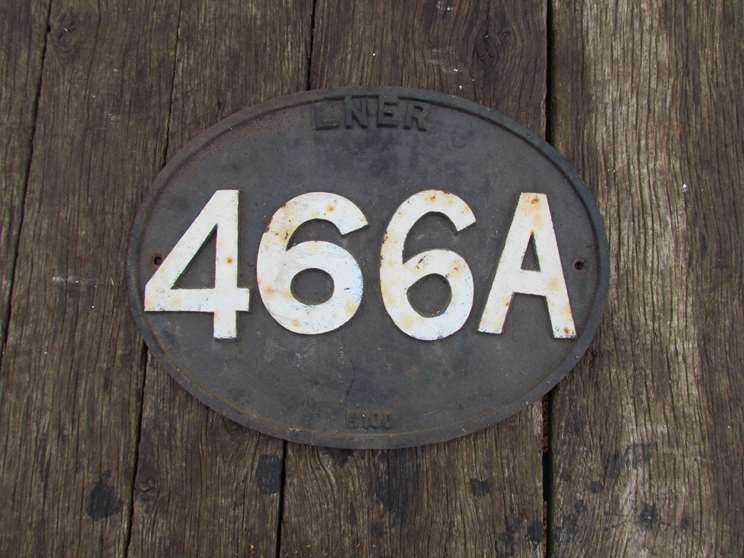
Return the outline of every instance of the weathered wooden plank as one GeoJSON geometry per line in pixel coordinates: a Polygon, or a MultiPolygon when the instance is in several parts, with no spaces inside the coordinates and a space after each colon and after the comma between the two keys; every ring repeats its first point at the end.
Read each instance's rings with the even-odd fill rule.
{"type": "MultiPolygon", "coordinates": [[[[274,556],[276,549],[283,461],[283,442],[245,429],[207,409],[173,381],[158,363],[149,359],[147,369],[130,555],[135,556],[187,555],[192,556],[274,556]]],[[[225,2],[184,2],[180,20],[168,156],[173,155],[186,141],[234,111],[272,97],[305,89],[313,3],[269,0],[233,1],[225,2]]]]}
{"type": "Polygon", "coordinates": [[[5,2],[0,5],[0,198],[0,307],[0,359],[2,354],[8,316],[10,292],[15,266],[15,260],[29,166],[31,158],[31,145],[38,98],[49,5],[49,0],[29,1],[18,0],[5,2]]]}
{"type": "MultiPolygon", "coordinates": [[[[540,555],[543,551],[541,453],[541,411],[539,402],[502,425],[452,442],[409,450],[356,452],[319,449],[288,443],[281,551],[282,556],[449,556],[540,555]]],[[[316,6],[311,81],[313,88],[346,85],[399,85],[430,88],[465,96],[505,111],[541,134],[544,128],[546,16],[544,3],[535,1],[463,2],[442,1],[382,2],[319,0],[316,6]]]]}
{"type": "Polygon", "coordinates": [[[560,556],[739,556],[744,546],[742,523],[744,484],[743,338],[744,210],[744,106],[741,68],[744,64],[744,3],[720,0],[707,2],[622,1],[611,3],[556,0],[552,129],[557,146],[571,157],[595,192],[608,226],[611,250],[612,286],[605,320],[591,358],[558,389],[554,409],[554,460],[553,551],[560,556]]]}
{"type": "Polygon", "coordinates": [[[0,555],[52,556],[123,555],[127,540],[137,421],[140,405],[142,377],[142,345],[127,310],[126,287],[123,282],[129,228],[144,185],[150,181],[161,163],[174,53],[177,4],[165,1],[154,10],[149,2],[61,1],[52,7],[23,223],[20,235],[6,351],[2,364],[3,390],[0,408],[0,498],[4,507],[0,519],[0,555]]]}

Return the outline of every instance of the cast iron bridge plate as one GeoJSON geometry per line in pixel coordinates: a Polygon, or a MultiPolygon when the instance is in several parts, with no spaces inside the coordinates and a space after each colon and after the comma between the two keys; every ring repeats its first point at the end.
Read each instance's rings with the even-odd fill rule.
{"type": "Polygon", "coordinates": [[[573,368],[586,350],[598,326],[608,286],[608,247],[601,218],[591,195],[569,164],[541,139],[498,112],[456,97],[421,90],[383,88],[315,91],[282,98],[238,112],[200,135],[174,157],[156,179],[152,194],[140,210],[133,230],[128,266],[132,311],[148,346],[179,383],[201,401],[240,424],[292,441],[345,448],[394,448],[442,441],[492,425],[542,396],[573,368]]]}

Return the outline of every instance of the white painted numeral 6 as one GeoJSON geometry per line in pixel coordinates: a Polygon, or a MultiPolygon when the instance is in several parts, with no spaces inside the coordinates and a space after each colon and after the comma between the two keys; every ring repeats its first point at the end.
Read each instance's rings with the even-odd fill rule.
{"type": "Polygon", "coordinates": [[[429,341],[444,338],[456,332],[463,326],[469,315],[473,304],[474,284],[471,270],[464,259],[452,251],[436,249],[420,253],[403,262],[404,244],[409,231],[420,218],[429,213],[441,213],[450,220],[458,232],[475,223],[476,219],[468,204],[456,195],[439,190],[426,190],[413,195],[400,206],[389,222],[381,249],[380,279],[383,302],[388,313],[398,328],[408,335],[417,339],[429,341]],[[451,298],[445,310],[437,316],[423,316],[411,306],[407,294],[409,288],[424,277],[433,274],[441,276],[448,282],[451,292],[451,298]]]}
{"type": "Polygon", "coordinates": [[[366,226],[368,222],[361,210],[347,198],[332,193],[314,192],[296,196],[275,212],[268,227],[261,240],[258,253],[257,266],[258,285],[264,305],[275,320],[288,330],[301,334],[320,334],[337,329],[353,317],[361,302],[363,290],[362,272],[351,254],[336,244],[322,241],[307,241],[286,249],[296,229],[305,222],[313,220],[325,220],[331,222],[343,236],[366,226]],[[326,272],[333,279],[333,294],[326,302],[313,305],[304,304],[295,298],[291,291],[291,282],[295,275],[308,269],[316,269],[326,272]]]}
{"type": "Polygon", "coordinates": [[[213,336],[217,339],[234,339],[236,335],[237,311],[249,311],[249,289],[237,287],[238,271],[238,190],[219,190],[213,195],[146,284],[144,306],[145,311],[205,312],[214,314],[213,336]],[[174,289],[175,283],[213,231],[217,227],[215,267],[215,287],[210,289],[174,289]]]}

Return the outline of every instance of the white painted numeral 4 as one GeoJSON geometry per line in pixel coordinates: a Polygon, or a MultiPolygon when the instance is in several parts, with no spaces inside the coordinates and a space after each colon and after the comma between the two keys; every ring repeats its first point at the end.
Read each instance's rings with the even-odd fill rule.
{"type": "Polygon", "coordinates": [[[235,339],[237,332],[237,311],[249,311],[249,288],[238,288],[238,190],[218,190],[212,197],[163,261],[146,285],[144,307],[145,311],[205,312],[214,314],[214,325],[213,334],[215,339],[235,339]],[[216,226],[215,288],[201,289],[174,289],[175,283],[209,237],[216,226]]]}
{"type": "Polygon", "coordinates": [[[366,226],[368,222],[361,210],[352,202],[343,196],[321,192],[312,192],[295,197],[275,212],[259,246],[257,265],[258,286],[264,305],[275,320],[285,328],[296,333],[309,335],[320,334],[337,329],[353,317],[361,302],[363,290],[362,273],[354,257],[347,251],[335,244],[322,241],[307,241],[286,249],[293,235],[300,225],[311,220],[325,220],[333,224],[343,236],[366,226]],[[305,304],[295,298],[291,291],[292,280],[299,272],[311,269],[322,270],[333,279],[333,295],[323,303],[311,305],[305,304]]]}
{"type": "Polygon", "coordinates": [[[478,330],[485,333],[502,334],[507,314],[514,294],[519,293],[542,296],[547,304],[553,337],[560,339],[576,338],[576,332],[547,197],[545,194],[521,193],[511,226],[509,230],[478,330]],[[534,236],[534,244],[540,271],[521,269],[530,238],[534,236]]]}
{"type": "Polygon", "coordinates": [[[473,304],[474,284],[470,268],[461,256],[452,251],[436,249],[420,253],[403,262],[404,244],[409,231],[420,218],[429,213],[441,213],[451,221],[458,232],[475,223],[476,219],[468,204],[456,195],[439,190],[426,190],[413,195],[401,205],[391,219],[382,244],[380,275],[382,297],[386,310],[398,328],[408,335],[417,339],[430,341],[447,337],[460,329],[468,318],[473,304]],[[433,274],[439,275],[448,282],[451,292],[451,298],[445,310],[437,316],[423,316],[412,307],[407,296],[408,289],[422,278],[433,274]]]}

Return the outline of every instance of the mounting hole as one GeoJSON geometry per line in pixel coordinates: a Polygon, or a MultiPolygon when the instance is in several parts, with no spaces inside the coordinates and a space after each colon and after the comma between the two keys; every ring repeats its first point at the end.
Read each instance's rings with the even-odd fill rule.
{"type": "Polygon", "coordinates": [[[580,258],[574,261],[573,264],[574,269],[578,271],[583,271],[586,267],[586,261],[580,258]]]}
{"type": "Polygon", "coordinates": [[[155,254],[152,259],[152,261],[155,266],[159,266],[161,265],[163,261],[163,257],[159,254],[155,254]]]}
{"type": "Polygon", "coordinates": [[[329,274],[324,271],[317,269],[306,269],[296,274],[293,278],[290,287],[293,296],[302,303],[310,305],[315,305],[323,303],[330,299],[333,293],[333,280],[329,274]]]}

